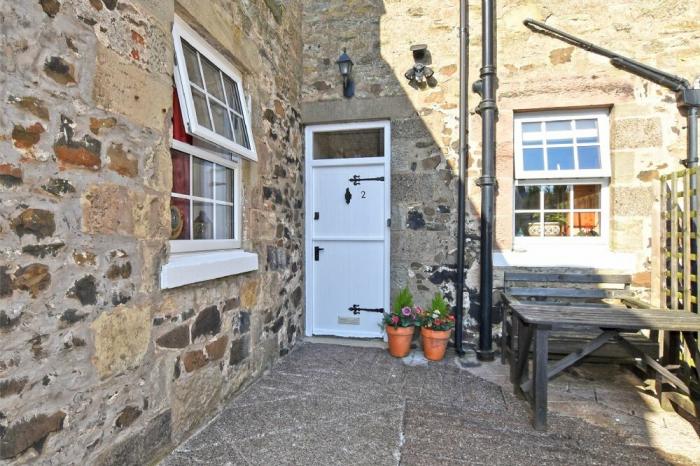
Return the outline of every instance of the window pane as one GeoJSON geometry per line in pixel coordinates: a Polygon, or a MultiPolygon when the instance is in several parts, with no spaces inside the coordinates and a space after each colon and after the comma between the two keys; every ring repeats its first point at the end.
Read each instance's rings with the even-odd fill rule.
{"type": "Polygon", "coordinates": [[[217,165],[215,172],[215,196],[216,200],[228,202],[233,202],[233,170],[217,165]]]}
{"type": "Polygon", "coordinates": [[[173,185],[172,192],[181,194],[190,195],[190,155],[171,149],[171,153],[173,169],[173,185]]]}
{"type": "Polygon", "coordinates": [[[574,220],[573,223],[573,228],[572,232],[573,236],[584,236],[593,237],[600,236],[600,212],[574,212],[573,215],[574,220]]]}
{"type": "Polygon", "coordinates": [[[597,120],[595,119],[587,119],[583,120],[576,120],[575,124],[577,130],[590,129],[597,129],[597,120]]]}
{"type": "Polygon", "coordinates": [[[171,197],[171,205],[170,209],[171,219],[171,231],[170,240],[186,240],[190,239],[190,217],[189,213],[190,209],[190,201],[187,199],[177,198],[171,197]]]}
{"type": "Polygon", "coordinates": [[[527,133],[540,132],[541,130],[541,126],[542,126],[540,122],[532,122],[530,123],[523,123],[522,126],[522,131],[523,133],[527,133]]]}
{"type": "Polygon", "coordinates": [[[544,237],[556,237],[569,236],[570,214],[565,212],[560,213],[546,213],[544,217],[544,237]]]}
{"type": "Polygon", "coordinates": [[[206,89],[208,93],[225,102],[225,99],[221,79],[221,75],[217,67],[214,66],[210,61],[205,58],[200,56],[202,65],[202,70],[204,74],[204,78],[206,83],[206,89]]]}
{"type": "Polygon", "coordinates": [[[192,159],[192,195],[198,197],[212,199],[213,197],[213,175],[214,163],[194,157],[192,159]]]}
{"type": "Polygon", "coordinates": [[[235,114],[231,114],[233,119],[234,127],[234,131],[236,142],[241,145],[249,149],[250,145],[244,121],[241,117],[236,116],[235,114]]]}
{"type": "Polygon", "coordinates": [[[547,154],[548,170],[572,170],[575,168],[574,163],[574,156],[573,147],[556,147],[547,149],[547,154]]]}
{"type": "Polygon", "coordinates": [[[193,239],[213,239],[213,203],[198,201],[193,201],[193,239]]]}
{"type": "Polygon", "coordinates": [[[577,143],[580,144],[596,144],[600,141],[599,140],[597,136],[595,137],[577,137],[577,143]]]}
{"type": "Polygon", "coordinates": [[[212,129],[206,101],[206,98],[204,94],[192,88],[192,94],[194,102],[195,111],[198,124],[202,125],[209,129],[212,129]]]}
{"type": "Polygon", "coordinates": [[[570,131],[572,129],[571,124],[571,120],[564,121],[552,121],[546,122],[546,132],[566,131],[570,131]]]}
{"type": "Polygon", "coordinates": [[[570,204],[570,199],[571,185],[549,185],[547,186],[543,186],[544,192],[544,209],[568,209],[570,204]]]}
{"type": "Polygon", "coordinates": [[[540,186],[517,186],[515,192],[515,210],[540,210],[540,186]]]}
{"type": "Polygon", "coordinates": [[[242,114],[242,109],[239,97],[238,90],[238,85],[232,80],[226,76],[224,76],[224,80],[228,106],[233,109],[240,114],[242,114]]]}
{"type": "Polygon", "coordinates": [[[515,222],[514,226],[515,236],[519,237],[540,236],[540,231],[541,227],[540,222],[540,213],[529,213],[527,214],[515,214],[515,222]]]}
{"type": "Polygon", "coordinates": [[[550,145],[573,145],[573,139],[571,138],[548,138],[547,140],[547,144],[550,145]]]}
{"type": "Polygon", "coordinates": [[[233,215],[233,206],[228,206],[216,205],[216,239],[233,239],[233,225],[232,221],[233,215]]]}
{"type": "Polygon", "coordinates": [[[227,138],[228,139],[233,140],[233,135],[228,111],[222,106],[216,103],[210,99],[210,104],[212,113],[212,117],[214,121],[214,126],[215,132],[227,138]]]}
{"type": "Polygon", "coordinates": [[[190,81],[198,86],[203,87],[203,84],[201,78],[199,66],[197,58],[197,51],[184,41],[182,41],[183,49],[186,65],[187,73],[190,81]]]}
{"type": "Polygon", "coordinates": [[[313,153],[313,159],[336,159],[368,157],[384,157],[384,132],[383,128],[349,131],[321,132],[314,134],[313,153]]]}
{"type": "Polygon", "coordinates": [[[574,209],[601,209],[601,185],[576,185],[574,188],[574,209]]]}
{"type": "Polygon", "coordinates": [[[529,148],[523,150],[523,166],[524,170],[529,171],[544,170],[543,148],[529,148]]]}
{"type": "Polygon", "coordinates": [[[579,169],[597,169],[601,168],[601,164],[599,146],[578,146],[579,169]]]}

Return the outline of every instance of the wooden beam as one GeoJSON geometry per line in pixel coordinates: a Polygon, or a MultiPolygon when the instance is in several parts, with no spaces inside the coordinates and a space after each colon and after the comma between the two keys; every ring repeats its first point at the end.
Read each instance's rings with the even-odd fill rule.
{"type": "Polygon", "coordinates": [[[569,283],[590,283],[629,284],[631,281],[631,275],[627,274],[588,274],[566,273],[532,272],[504,272],[504,281],[509,282],[523,281],[528,282],[546,282],[569,283]]]}
{"type": "Polygon", "coordinates": [[[548,344],[549,330],[538,326],[535,329],[535,354],[533,368],[533,379],[534,383],[533,387],[534,403],[534,429],[540,431],[546,431],[547,427],[547,415],[548,395],[547,391],[548,385],[548,344]]]}
{"type": "Polygon", "coordinates": [[[512,287],[508,289],[510,294],[517,297],[540,297],[563,298],[586,298],[591,299],[596,298],[600,299],[607,298],[614,298],[616,294],[625,293],[625,290],[588,289],[565,288],[531,287],[512,287]]]}
{"type": "MultiPolygon", "coordinates": [[[[605,331],[582,348],[566,356],[547,369],[547,375],[548,379],[551,379],[566,369],[595,351],[607,343],[619,333],[615,331],[605,331]]],[[[532,380],[529,380],[521,384],[521,390],[524,392],[528,392],[532,385],[532,380]]]]}
{"type": "Polygon", "coordinates": [[[647,355],[625,339],[625,338],[618,334],[616,338],[621,344],[625,348],[637,357],[641,358],[644,362],[646,364],[652,368],[665,379],[674,384],[679,389],[688,395],[690,392],[689,387],[681,380],[652,358],[647,355]]]}

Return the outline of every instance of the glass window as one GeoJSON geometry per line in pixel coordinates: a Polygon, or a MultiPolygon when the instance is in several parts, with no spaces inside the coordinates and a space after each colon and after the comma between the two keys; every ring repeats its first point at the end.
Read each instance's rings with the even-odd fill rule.
{"type": "Polygon", "coordinates": [[[173,191],[171,195],[171,240],[235,240],[234,231],[234,208],[235,178],[233,169],[172,148],[171,155],[173,162],[173,191]]]}
{"type": "Polygon", "coordinates": [[[602,201],[602,184],[529,184],[515,187],[515,195],[514,236],[519,237],[595,237],[601,235],[602,201]]]}
{"type": "Polygon", "coordinates": [[[317,160],[324,159],[338,159],[372,157],[384,157],[384,128],[372,128],[368,129],[345,131],[321,132],[314,133],[313,144],[313,158],[317,160]]]}
{"type": "Polygon", "coordinates": [[[603,120],[607,129],[607,109],[582,112],[573,112],[569,118],[550,117],[547,113],[533,114],[516,114],[516,178],[567,178],[601,176],[609,176],[609,164],[602,154],[609,154],[609,148],[603,147],[601,141],[606,140],[601,133],[603,120]]]}
{"type": "Polygon", "coordinates": [[[188,133],[225,149],[231,150],[239,155],[253,160],[257,159],[252,139],[249,116],[243,104],[245,100],[242,91],[240,75],[233,65],[226,61],[203,39],[177,17],[172,31],[175,41],[176,65],[175,80],[179,95],[183,98],[182,113],[187,125],[188,133]]]}

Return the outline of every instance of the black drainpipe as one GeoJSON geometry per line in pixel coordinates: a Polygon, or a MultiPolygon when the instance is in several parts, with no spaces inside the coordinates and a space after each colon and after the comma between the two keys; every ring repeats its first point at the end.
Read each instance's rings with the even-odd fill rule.
{"type": "Polygon", "coordinates": [[[459,118],[459,176],[457,186],[458,212],[457,253],[457,274],[455,286],[456,300],[455,349],[459,356],[464,355],[463,344],[464,288],[465,276],[464,272],[465,264],[465,182],[466,162],[468,147],[468,47],[468,0],[460,0],[460,87],[459,118]]]}
{"type": "Polygon", "coordinates": [[[496,17],[495,0],[482,0],[482,67],[480,71],[481,79],[474,84],[474,91],[481,95],[482,99],[477,109],[482,119],[482,175],[477,183],[481,188],[480,267],[480,306],[479,341],[477,356],[479,360],[490,361],[494,359],[494,352],[492,348],[492,306],[493,284],[493,235],[495,179],[496,124],[498,113],[496,98],[497,79],[496,64],[496,17]]]}

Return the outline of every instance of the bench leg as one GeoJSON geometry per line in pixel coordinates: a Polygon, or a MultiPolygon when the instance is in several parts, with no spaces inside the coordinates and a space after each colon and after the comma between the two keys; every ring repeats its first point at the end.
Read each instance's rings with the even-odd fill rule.
{"type": "Polygon", "coordinates": [[[507,305],[501,303],[501,316],[502,320],[501,337],[501,364],[506,364],[507,351],[510,351],[509,339],[508,337],[506,317],[507,319],[507,305]]]}
{"type": "Polygon", "coordinates": [[[548,375],[547,371],[548,365],[548,341],[549,329],[535,328],[535,352],[533,372],[534,372],[534,426],[537,431],[545,431],[547,428],[547,395],[548,375]]]}
{"type": "Polygon", "coordinates": [[[531,344],[533,332],[533,328],[529,325],[525,325],[522,321],[518,319],[518,333],[517,358],[514,365],[515,369],[513,374],[514,394],[519,395],[523,394],[520,387],[524,380],[528,379],[529,369],[529,352],[531,344]]]}
{"type": "Polygon", "coordinates": [[[514,313],[511,324],[510,347],[509,359],[510,367],[510,380],[514,385],[517,381],[517,371],[518,359],[520,351],[519,348],[521,337],[520,321],[514,313]],[[516,346],[516,339],[518,343],[516,346]]]}

